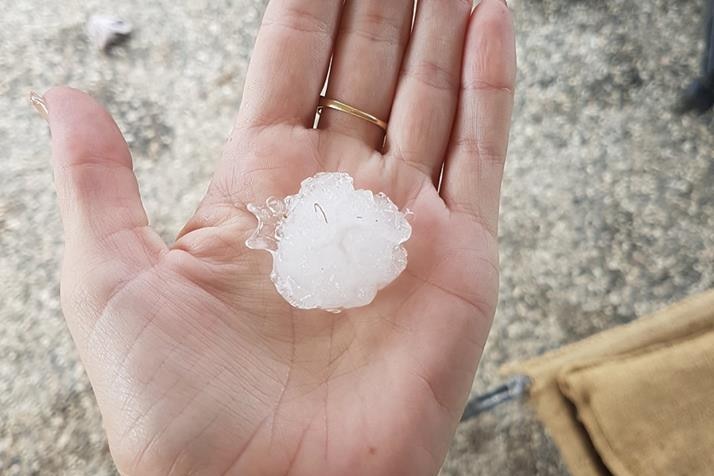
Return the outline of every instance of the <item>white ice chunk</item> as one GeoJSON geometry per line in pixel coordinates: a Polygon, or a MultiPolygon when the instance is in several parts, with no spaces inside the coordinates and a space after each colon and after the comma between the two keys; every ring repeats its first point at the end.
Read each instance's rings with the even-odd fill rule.
{"type": "Polygon", "coordinates": [[[411,234],[411,227],[407,220],[407,213],[401,212],[387,196],[381,193],[375,194],[368,190],[354,190],[352,177],[345,173],[320,173],[303,181],[299,193],[282,199],[269,198],[264,208],[250,204],[248,208],[259,220],[259,226],[246,243],[249,248],[269,250],[273,256],[272,278],[278,292],[293,306],[303,309],[317,308],[334,311],[368,305],[375,297],[377,292],[392,282],[406,268],[407,254],[403,246],[411,234]]]}

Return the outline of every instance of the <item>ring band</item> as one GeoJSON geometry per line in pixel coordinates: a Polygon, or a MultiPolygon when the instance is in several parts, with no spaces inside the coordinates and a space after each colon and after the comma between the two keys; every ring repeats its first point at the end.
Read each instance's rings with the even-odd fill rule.
{"type": "Polygon", "coordinates": [[[317,110],[317,114],[320,115],[327,108],[336,110],[353,116],[364,120],[379,127],[386,132],[388,123],[372,115],[354,107],[337,100],[321,96],[317,110]]]}

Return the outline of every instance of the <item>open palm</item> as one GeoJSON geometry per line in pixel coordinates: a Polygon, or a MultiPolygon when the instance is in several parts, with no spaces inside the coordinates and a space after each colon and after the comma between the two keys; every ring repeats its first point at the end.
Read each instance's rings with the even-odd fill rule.
{"type": "Polygon", "coordinates": [[[484,0],[472,15],[470,1],[421,0],[412,26],[413,0],[272,0],[259,35],[238,119],[207,195],[174,244],[166,245],[148,226],[125,142],[109,115],[87,95],[68,88],[54,88],[45,95],[52,134],[54,168],[66,239],[62,284],[63,309],[94,388],[117,466],[123,474],[348,475],[435,474],[440,466],[464,405],[494,311],[498,284],[496,233],[500,183],[507,142],[515,67],[513,36],[508,9],[501,0],[484,0]],[[271,257],[266,253],[247,249],[243,243],[257,224],[245,205],[296,193],[301,180],[321,171],[348,171],[357,187],[385,193],[400,207],[414,210],[407,270],[370,305],[336,314],[293,309],[277,294],[270,280],[271,257]],[[316,105],[333,54],[328,95],[390,121],[385,143],[379,127],[337,111],[326,110],[317,129],[312,128],[316,105]]]}

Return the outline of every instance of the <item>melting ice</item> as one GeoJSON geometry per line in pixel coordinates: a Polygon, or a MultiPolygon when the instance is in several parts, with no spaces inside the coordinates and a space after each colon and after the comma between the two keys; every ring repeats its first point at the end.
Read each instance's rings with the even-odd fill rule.
{"type": "Polygon", "coordinates": [[[368,305],[375,297],[377,292],[392,282],[406,268],[407,254],[403,246],[411,234],[411,227],[407,220],[407,213],[401,212],[384,193],[375,194],[368,190],[355,190],[352,177],[345,173],[319,173],[302,182],[299,192],[284,199],[269,198],[264,206],[248,205],[248,209],[259,219],[258,227],[246,243],[249,248],[268,250],[273,256],[272,280],[278,292],[293,306],[303,309],[322,309],[334,311],[368,305]]]}

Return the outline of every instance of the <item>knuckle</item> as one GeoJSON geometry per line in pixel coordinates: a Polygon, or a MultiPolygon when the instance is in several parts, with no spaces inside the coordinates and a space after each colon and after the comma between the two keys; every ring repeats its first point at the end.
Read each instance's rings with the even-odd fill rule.
{"type": "Polygon", "coordinates": [[[450,92],[458,91],[459,83],[459,78],[451,69],[437,61],[429,60],[422,60],[415,62],[408,62],[405,67],[404,71],[404,75],[435,89],[450,92]]]}
{"type": "Polygon", "coordinates": [[[474,67],[474,71],[473,76],[478,78],[464,84],[464,89],[466,90],[484,92],[496,92],[494,93],[502,92],[511,95],[514,93],[514,88],[512,82],[501,80],[489,80],[484,78],[485,74],[484,68],[478,67],[474,67]]]}
{"type": "Polygon", "coordinates": [[[306,9],[293,6],[288,6],[283,9],[277,14],[267,14],[263,21],[263,27],[277,27],[284,28],[293,32],[312,34],[322,36],[330,36],[330,25],[324,18],[306,9]]]}
{"type": "Polygon", "coordinates": [[[363,14],[356,17],[352,26],[342,28],[343,33],[356,35],[373,43],[384,43],[390,45],[398,44],[402,36],[402,22],[397,18],[391,15],[385,14],[379,11],[368,11],[363,14]]]}
{"type": "Polygon", "coordinates": [[[471,157],[483,162],[495,164],[502,164],[505,160],[506,152],[504,146],[478,138],[470,137],[462,137],[454,142],[459,151],[469,157],[471,157]]]}

